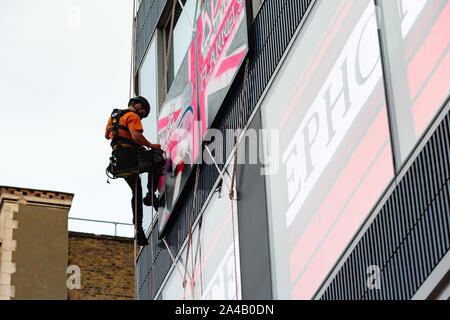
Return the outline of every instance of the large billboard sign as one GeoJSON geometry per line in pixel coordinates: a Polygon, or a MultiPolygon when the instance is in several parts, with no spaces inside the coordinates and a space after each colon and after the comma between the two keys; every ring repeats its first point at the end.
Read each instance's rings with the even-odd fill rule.
{"type": "Polygon", "coordinates": [[[217,113],[248,51],[248,42],[246,8],[244,0],[212,0],[206,2],[199,17],[197,24],[197,32],[181,65],[160,112],[158,123],[158,135],[162,149],[166,151],[167,160],[164,169],[164,173],[159,182],[158,188],[162,202],[158,211],[159,230],[160,236],[191,173],[194,163],[202,163],[200,148],[201,141],[217,113]]]}
{"type": "Polygon", "coordinates": [[[167,96],[159,117],[158,124],[158,134],[161,147],[166,153],[166,161],[164,169],[164,174],[160,179],[158,187],[160,194],[161,203],[158,211],[159,217],[159,231],[161,232],[166,224],[177,199],[188,178],[192,168],[198,144],[196,139],[195,130],[197,115],[197,92],[195,46],[193,41],[181,65],[178,73],[167,96]]]}
{"type": "MultiPolygon", "coordinates": [[[[344,1],[322,1],[316,3],[307,22],[293,44],[287,57],[262,104],[263,127],[279,130],[280,139],[279,172],[266,177],[269,216],[277,299],[311,299],[393,176],[393,166],[379,46],[377,35],[376,9],[372,1],[364,0],[344,1]]],[[[268,154],[273,148],[268,141],[265,147],[268,154]]]]}

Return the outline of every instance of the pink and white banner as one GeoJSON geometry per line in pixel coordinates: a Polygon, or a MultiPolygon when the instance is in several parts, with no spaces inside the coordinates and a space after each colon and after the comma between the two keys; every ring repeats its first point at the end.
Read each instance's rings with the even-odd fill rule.
{"type": "Polygon", "coordinates": [[[161,110],[158,122],[158,129],[159,141],[163,150],[166,152],[166,164],[164,168],[165,174],[160,178],[158,189],[161,195],[160,198],[164,201],[158,211],[159,215],[159,227],[161,232],[166,224],[171,213],[172,209],[188,178],[193,166],[194,160],[198,151],[198,138],[196,134],[195,126],[198,118],[197,111],[197,81],[195,47],[195,42],[193,41],[167,96],[164,104],[161,110]]]}
{"type": "Polygon", "coordinates": [[[199,100],[201,128],[201,136],[204,137],[205,132],[209,128],[215,117],[227,93],[232,82],[248,51],[248,43],[247,20],[244,0],[213,0],[206,2],[197,23],[197,44],[199,79],[199,100]]]}
{"type": "Polygon", "coordinates": [[[162,203],[158,211],[159,217],[159,230],[161,234],[180,195],[192,171],[194,163],[201,162],[200,145],[206,131],[210,126],[223,102],[234,78],[248,51],[248,36],[245,0],[210,0],[205,3],[197,23],[197,34],[192,41],[188,51],[172,84],[160,113],[158,124],[158,135],[162,149],[166,151],[166,159],[165,174],[160,180],[158,188],[161,195],[162,203]]]}

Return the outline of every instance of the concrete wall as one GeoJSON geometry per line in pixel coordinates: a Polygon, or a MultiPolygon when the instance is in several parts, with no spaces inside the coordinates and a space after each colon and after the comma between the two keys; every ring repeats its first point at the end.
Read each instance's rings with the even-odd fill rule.
{"type": "Polygon", "coordinates": [[[67,246],[68,240],[67,231],[68,209],[26,204],[19,204],[19,209],[14,217],[18,224],[18,228],[14,230],[13,237],[17,244],[16,250],[12,253],[12,259],[16,266],[16,272],[11,275],[11,282],[15,287],[15,295],[13,299],[29,299],[54,300],[58,299],[65,300],[67,295],[66,280],[67,258],[67,246]]]}

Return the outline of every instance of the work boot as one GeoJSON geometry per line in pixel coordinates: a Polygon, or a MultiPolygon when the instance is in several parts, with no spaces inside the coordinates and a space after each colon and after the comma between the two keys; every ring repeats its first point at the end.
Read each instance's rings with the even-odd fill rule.
{"type": "Polygon", "coordinates": [[[141,226],[137,228],[137,233],[136,237],[137,243],[139,246],[144,246],[148,245],[148,241],[146,237],[145,233],[142,227],[143,226],[141,226]]]}
{"type": "Polygon", "coordinates": [[[144,205],[149,206],[151,206],[152,204],[152,196],[153,194],[153,206],[156,211],[158,211],[159,205],[159,200],[157,196],[153,193],[147,192],[146,196],[143,199],[143,201],[144,205]]]}

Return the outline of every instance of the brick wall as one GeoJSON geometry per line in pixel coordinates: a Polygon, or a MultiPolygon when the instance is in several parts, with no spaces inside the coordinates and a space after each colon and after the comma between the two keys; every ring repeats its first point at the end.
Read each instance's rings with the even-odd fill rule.
{"type": "MultiPolygon", "coordinates": [[[[83,233],[69,232],[68,259],[68,266],[75,265],[79,266],[80,270],[80,289],[68,289],[68,300],[95,300],[99,299],[106,300],[112,300],[135,299],[135,279],[133,255],[134,255],[134,243],[133,239],[108,236],[101,236],[83,233]]],[[[69,279],[71,274],[67,274],[69,279]]]]}

